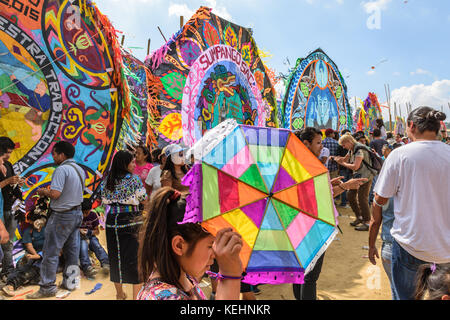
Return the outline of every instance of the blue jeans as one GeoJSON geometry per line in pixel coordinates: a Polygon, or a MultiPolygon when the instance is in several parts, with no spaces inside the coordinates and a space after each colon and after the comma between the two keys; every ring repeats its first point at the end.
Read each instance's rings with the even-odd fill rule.
{"type": "Polygon", "coordinates": [[[13,241],[17,224],[11,211],[4,211],[4,224],[6,229],[9,234],[9,239],[7,243],[1,245],[3,252],[3,258],[1,259],[2,265],[2,269],[1,273],[6,275],[14,269],[13,259],[12,255],[13,245],[13,241]]]}
{"type": "Polygon", "coordinates": [[[369,195],[369,204],[371,205],[373,201],[374,197],[374,194],[373,190],[377,181],[378,177],[378,175],[377,175],[373,177],[372,183],[369,195]]]}
{"type": "Polygon", "coordinates": [[[41,274],[40,291],[45,294],[54,294],[58,290],[55,284],[60,252],[63,251],[65,263],[62,285],[71,290],[75,288],[74,284],[78,281],[79,273],[79,269],[78,264],[80,252],[80,234],[79,229],[83,218],[81,210],[76,210],[63,213],[52,212],[45,229],[45,240],[43,250],[43,257],[40,274],[41,274]]]}
{"type": "Polygon", "coordinates": [[[413,300],[416,284],[416,274],[419,266],[428,262],[418,259],[411,255],[405,250],[394,240],[392,248],[392,266],[391,270],[392,278],[392,289],[395,295],[393,298],[397,300],[413,300]]]}
{"type": "Polygon", "coordinates": [[[89,256],[89,250],[93,251],[97,258],[100,262],[102,266],[109,263],[108,255],[104,249],[99,242],[98,238],[96,236],[90,235],[87,240],[81,239],[80,246],[80,262],[81,268],[84,272],[90,265],[91,267],[91,262],[89,256]]]}
{"type": "Polygon", "coordinates": [[[392,280],[392,276],[391,272],[392,266],[392,243],[383,241],[381,249],[381,258],[383,266],[383,267],[388,277],[390,283],[392,299],[397,301],[395,293],[393,289],[392,280]]]}

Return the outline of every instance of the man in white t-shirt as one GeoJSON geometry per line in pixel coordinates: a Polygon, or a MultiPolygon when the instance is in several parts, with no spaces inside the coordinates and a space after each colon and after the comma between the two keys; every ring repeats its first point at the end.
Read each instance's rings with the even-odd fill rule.
{"type": "MultiPolygon", "coordinates": [[[[393,289],[400,300],[413,299],[416,285],[415,278],[418,267],[425,263],[434,263],[439,264],[450,263],[450,146],[435,140],[440,119],[445,118],[444,114],[427,107],[423,107],[414,110],[408,117],[407,135],[413,142],[394,150],[385,161],[374,189],[375,195],[373,207],[373,216],[370,228],[379,228],[381,221],[381,208],[392,196],[394,200],[394,222],[390,233],[394,239],[392,253],[392,275],[393,289]]],[[[369,238],[369,255],[378,257],[374,239],[369,238]]]]}
{"type": "Polygon", "coordinates": [[[161,188],[161,181],[160,183],[162,168],[164,165],[166,158],[165,151],[167,147],[167,146],[162,149],[162,150],[157,160],[159,163],[159,165],[155,165],[149,172],[145,181],[146,188],[149,199],[150,199],[153,194],[160,188],[161,188]]]}

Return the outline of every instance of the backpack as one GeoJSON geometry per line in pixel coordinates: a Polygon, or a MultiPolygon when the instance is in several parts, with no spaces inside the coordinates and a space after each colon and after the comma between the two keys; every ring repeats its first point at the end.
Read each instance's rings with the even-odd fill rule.
{"type": "Polygon", "coordinates": [[[375,151],[371,149],[366,146],[357,146],[354,153],[356,154],[360,149],[362,149],[366,150],[369,154],[371,165],[368,163],[363,159],[363,163],[377,176],[380,172],[383,165],[383,160],[375,151]]]}

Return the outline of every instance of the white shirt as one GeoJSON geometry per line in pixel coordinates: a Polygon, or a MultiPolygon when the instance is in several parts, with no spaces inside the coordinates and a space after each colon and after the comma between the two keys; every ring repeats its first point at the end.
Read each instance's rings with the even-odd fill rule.
{"type": "Polygon", "coordinates": [[[149,172],[145,181],[146,184],[152,187],[152,194],[149,196],[151,197],[161,186],[160,178],[162,170],[160,165],[153,167],[149,172]]]}
{"type": "Polygon", "coordinates": [[[328,148],[324,147],[323,147],[319,156],[319,159],[322,160],[322,158],[326,157],[327,159],[324,165],[327,166],[329,160],[330,154],[330,152],[328,148]]]}
{"type": "Polygon", "coordinates": [[[409,253],[418,259],[428,262],[441,263],[450,263],[450,146],[438,141],[417,141],[393,150],[385,161],[374,189],[377,194],[385,198],[394,197],[394,214],[395,218],[391,232],[395,240],[409,253]]]}
{"type": "Polygon", "coordinates": [[[381,134],[381,138],[386,140],[387,139],[387,135],[386,130],[384,126],[383,125],[380,129],[381,134]]]}

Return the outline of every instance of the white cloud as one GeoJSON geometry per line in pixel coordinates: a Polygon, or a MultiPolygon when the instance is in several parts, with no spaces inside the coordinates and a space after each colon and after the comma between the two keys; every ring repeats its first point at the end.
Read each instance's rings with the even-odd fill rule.
{"type": "Polygon", "coordinates": [[[226,7],[222,5],[217,5],[217,1],[215,0],[206,0],[206,2],[207,6],[213,9],[213,13],[227,20],[231,20],[232,18],[231,14],[227,11],[226,7]]]}
{"type": "Polygon", "coordinates": [[[366,12],[367,13],[371,13],[375,11],[387,10],[388,4],[393,0],[377,0],[375,1],[363,2],[362,4],[366,12]]]}
{"type": "MultiPolygon", "coordinates": [[[[184,4],[171,4],[168,9],[169,16],[177,16],[177,17],[181,16],[185,17],[186,22],[195,12],[198,8],[193,9],[189,8],[187,4],[183,3],[184,4]]],[[[231,20],[232,18],[230,13],[228,12],[226,7],[222,5],[218,5],[216,0],[205,0],[205,6],[212,8],[213,13],[227,20],[231,20]]],[[[149,1],[151,0],[146,0],[149,1]]]]}
{"type": "Polygon", "coordinates": [[[375,74],[376,72],[376,71],[372,69],[373,70],[369,70],[367,73],[367,75],[371,76],[375,74]]]}
{"type": "Polygon", "coordinates": [[[442,105],[444,107],[444,111],[448,113],[448,104],[450,101],[450,79],[443,79],[445,80],[436,81],[429,85],[419,84],[408,87],[403,87],[393,90],[391,94],[391,106],[395,101],[402,109],[402,114],[406,115],[406,103],[412,103],[413,109],[420,106],[429,106],[440,110],[442,105]]]}
{"type": "Polygon", "coordinates": [[[427,70],[419,68],[414,71],[410,72],[410,75],[431,75],[431,72],[427,70]]]}
{"type": "Polygon", "coordinates": [[[188,7],[186,4],[171,4],[168,9],[169,18],[171,16],[178,16],[176,17],[182,16],[186,18],[187,21],[195,12],[195,11],[189,8],[188,7]]]}

